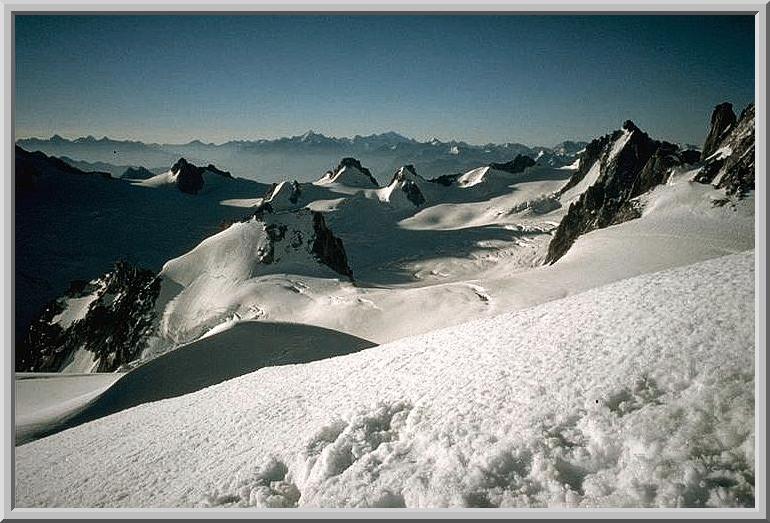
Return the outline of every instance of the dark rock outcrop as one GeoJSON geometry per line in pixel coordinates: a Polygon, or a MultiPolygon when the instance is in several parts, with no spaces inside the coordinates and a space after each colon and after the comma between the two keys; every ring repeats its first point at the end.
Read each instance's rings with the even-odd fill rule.
{"type": "Polygon", "coordinates": [[[432,178],[427,181],[429,182],[448,187],[455,184],[458,178],[464,174],[462,173],[457,173],[453,174],[447,174],[432,178]]]}
{"type": "Polygon", "coordinates": [[[54,372],[62,370],[78,348],[92,352],[96,372],[113,372],[122,365],[138,358],[145,347],[148,334],[152,331],[156,313],[154,306],[160,290],[160,278],[151,272],[122,261],[116,263],[112,271],[91,282],[74,281],[65,296],[50,303],[37,320],[33,322],[25,339],[17,348],[16,371],[54,372]],[[61,325],[59,315],[65,311],[70,299],[89,297],[93,298],[83,317],[69,325],[61,325]]]}
{"type": "Polygon", "coordinates": [[[596,161],[600,161],[600,175],[596,183],[589,187],[570,207],[568,212],[559,225],[548,249],[545,263],[553,263],[563,256],[579,236],[593,230],[605,227],[638,216],[630,202],[632,198],[667,178],[668,168],[676,161],[674,155],[676,147],[653,140],[630,121],[625,121],[622,131],[618,131],[592,142],[587,146],[585,154],[586,161],[581,161],[581,167],[561,192],[576,185],[586,174],[596,161]],[[625,143],[613,156],[611,152],[617,141],[622,138],[624,132],[630,133],[625,143]]]}
{"type": "Polygon", "coordinates": [[[719,144],[723,141],[726,135],[736,123],[736,117],[731,103],[725,102],[716,106],[712,114],[710,128],[702,150],[702,155],[705,160],[719,148],[719,144]]]}
{"type": "Polygon", "coordinates": [[[198,194],[203,187],[204,183],[203,173],[208,172],[227,178],[232,178],[231,173],[217,169],[214,165],[210,164],[205,167],[199,167],[187,162],[185,158],[181,158],[171,167],[171,172],[176,175],[176,183],[180,191],[190,194],[198,194]]]}
{"type": "MultiPolygon", "coordinates": [[[[275,244],[287,240],[287,235],[290,231],[286,224],[281,220],[281,216],[291,214],[307,218],[313,231],[313,242],[309,250],[316,259],[336,272],[353,280],[353,272],[348,263],[347,256],[342,240],[334,235],[326,224],[323,214],[306,208],[284,211],[275,211],[269,202],[265,202],[244,218],[244,222],[255,218],[265,224],[264,228],[270,240],[263,251],[258,256],[261,263],[269,264],[275,262],[275,244]]],[[[293,248],[300,248],[305,240],[304,235],[298,232],[290,234],[293,248]]]]}
{"type": "Polygon", "coordinates": [[[319,260],[336,272],[353,280],[353,271],[349,266],[345,249],[342,240],[334,235],[327,225],[322,213],[312,211],[308,211],[312,213],[313,225],[315,236],[312,247],[312,251],[319,260]]]}
{"type": "MultiPolygon", "coordinates": [[[[713,184],[716,188],[723,189],[730,196],[744,197],[747,193],[755,189],[755,112],[754,103],[743,110],[739,119],[723,135],[721,140],[714,145],[715,151],[706,157],[704,149],[704,164],[693,180],[702,183],[713,184]],[[721,154],[714,154],[719,150],[721,154]]],[[[709,137],[714,132],[713,125],[709,137]]],[[[716,112],[711,121],[715,120],[716,112]]]]}
{"type": "Polygon", "coordinates": [[[519,154],[511,161],[503,163],[490,163],[488,167],[513,174],[521,173],[527,168],[535,165],[536,162],[528,156],[519,154]]]}
{"type": "Polygon", "coordinates": [[[696,163],[700,154],[696,151],[683,151],[679,150],[678,146],[667,142],[660,142],[658,147],[655,152],[645,165],[634,182],[629,196],[633,198],[647,192],[656,186],[667,182],[670,176],[672,168],[683,165],[696,163]]]}
{"type": "Polygon", "coordinates": [[[417,173],[413,165],[409,164],[398,169],[391,180],[391,184],[396,183],[405,194],[409,201],[416,206],[420,206],[424,204],[426,200],[416,180],[423,180],[417,173]]]}

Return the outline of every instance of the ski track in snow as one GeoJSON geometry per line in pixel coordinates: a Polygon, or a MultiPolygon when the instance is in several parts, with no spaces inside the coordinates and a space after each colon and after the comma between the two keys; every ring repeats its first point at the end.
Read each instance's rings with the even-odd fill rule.
{"type": "Polygon", "coordinates": [[[750,251],[664,272],[643,275],[535,307],[408,338],[351,355],[300,365],[266,368],[184,396],[142,405],[17,448],[16,506],[104,507],[241,506],[273,507],[314,506],[380,507],[589,506],[754,506],[754,252],[750,251]]]}

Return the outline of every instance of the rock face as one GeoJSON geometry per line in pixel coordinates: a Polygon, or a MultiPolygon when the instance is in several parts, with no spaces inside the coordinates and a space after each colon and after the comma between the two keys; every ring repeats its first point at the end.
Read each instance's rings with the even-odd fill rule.
{"type": "Polygon", "coordinates": [[[214,165],[210,164],[206,167],[198,167],[186,161],[185,158],[181,158],[172,166],[171,171],[176,177],[176,182],[180,191],[190,194],[197,194],[203,188],[204,182],[204,173],[209,172],[227,178],[232,178],[231,173],[217,169],[214,165]]]}
{"type": "Polygon", "coordinates": [[[637,217],[639,213],[630,199],[667,180],[670,168],[683,162],[676,145],[655,141],[630,121],[625,121],[623,129],[590,142],[582,156],[579,169],[560,192],[561,194],[581,181],[596,162],[600,162],[600,174],[596,182],[592,185],[571,204],[568,212],[558,227],[548,249],[545,263],[553,263],[563,256],[579,236],[588,232],[637,217]]]}
{"type": "Polygon", "coordinates": [[[428,182],[437,184],[443,186],[448,187],[456,183],[457,179],[463,175],[463,173],[457,173],[453,174],[447,174],[432,178],[428,180],[428,182]]]}
{"type": "Polygon", "coordinates": [[[307,211],[312,213],[313,225],[315,236],[312,247],[312,251],[318,259],[321,262],[328,266],[333,270],[342,275],[347,276],[352,282],[353,278],[353,272],[348,263],[347,257],[342,240],[336,237],[328,227],[322,213],[311,211],[307,211]]]}
{"type": "Polygon", "coordinates": [[[308,251],[315,257],[317,261],[327,266],[336,272],[353,280],[353,272],[348,263],[347,257],[342,240],[335,236],[326,224],[323,214],[306,208],[302,208],[290,211],[276,212],[269,203],[265,203],[254,211],[245,221],[255,218],[264,223],[264,229],[270,241],[258,255],[259,261],[265,264],[272,264],[278,261],[275,254],[277,245],[282,242],[289,241],[292,249],[299,250],[309,246],[305,243],[312,238],[308,251]],[[284,216],[291,216],[295,225],[292,231],[285,223],[284,216]],[[307,224],[302,227],[295,224],[307,224]]]}
{"type": "Polygon", "coordinates": [[[516,174],[522,172],[527,168],[535,165],[536,162],[528,156],[519,154],[511,161],[504,163],[490,163],[489,166],[493,169],[507,172],[512,174],[516,174]]]}
{"type": "Polygon", "coordinates": [[[392,192],[400,190],[404,193],[408,201],[417,206],[425,204],[426,200],[419,185],[424,179],[418,175],[413,165],[409,164],[401,167],[395,172],[390,184],[392,199],[392,192]]]}
{"type": "MultiPolygon", "coordinates": [[[[755,188],[755,136],[754,103],[743,110],[739,119],[726,131],[721,133],[722,139],[714,145],[715,149],[708,156],[704,148],[704,155],[703,166],[695,177],[694,181],[711,184],[720,189],[724,189],[727,194],[731,196],[742,197],[755,188]]],[[[718,113],[724,104],[718,106],[712,118],[712,127],[709,133],[709,137],[718,134],[714,126],[715,120],[718,124],[722,120],[718,113]]]]}
{"type": "Polygon", "coordinates": [[[707,158],[711,155],[719,148],[719,144],[723,141],[726,135],[736,123],[736,117],[731,103],[725,102],[716,106],[712,114],[710,128],[709,132],[703,146],[702,153],[703,158],[707,158]]]}
{"type": "Polygon", "coordinates": [[[77,351],[87,351],[93,364],[92,372],[111,372],[137,358],[145,347],[147,335],[152,331],[156,313],[154,307],[160,288],[160,279],[152,272],[121,261],[116,263],[112,271],[90,282],[74,282],[66,295],[50,303],[39,318],[33,323],[24,341],[17,349],[16,371],[57,372],[65,368],[77,351]]]}

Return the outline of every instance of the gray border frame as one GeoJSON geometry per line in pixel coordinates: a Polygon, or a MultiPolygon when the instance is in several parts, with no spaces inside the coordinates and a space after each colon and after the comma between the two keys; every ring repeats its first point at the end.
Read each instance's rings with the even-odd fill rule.
{"type": "Polygon", "coordinates": [[[767,164],[766,148],[767,140],[767,47],[768,3],[760,0],[744,0],[739,3],[719,3],[713,0],[672,4],[661,0],[619,5],[607,0],[594,0],[583,5],[577,0],[545,0],[539,3],[516,3],[504,0],[491,0],[475,5],[455,0],[429,0],[420,4],[412,4],[405,0],[395,0],[389,4],[380,3],[362,4],[347,0],[324,4],[323,0],[289,1],[285,3],[261,3],[231,0],[226,4],[193,4],[178,0],[168,0],[164,4],[128,3],[101,6],[97,0],[87,0],[67,5],[52,0],[29,3],[19,0],[0,0],[3,5],[2,69],[4,122],[0,135],[5,175],[2,187],[3,197],[3,331],[7,349],[3,351],[4,371],[0,395],[5,423],[2,437],[4,466],[1,518],[25,519],[40,518],[84,519],[131,518],[241,519],[245,518],[284,519],[317,518],[321,519],[390,518],[452,519],[463,518],[486,519],[554,519],[558,518],[591,519],[629,518],[638,519],[767,519],[766,430],[766,316],[767,164]],[[255,14],[263,13],[288,15],[297,14],[451,14],[462,15],[485,14],[665,14],[669,15],[718,14],[755,14],[755,66],[756,148],[757,178],[755,224],[755,312],[756,337],[755,404],[756,505],[754,509],[494,509],[267,509],[14,509],[14,427],[13,418],[14,396],[14,346],[12,321],[15,301],[13,242],[14,238],[13,166],[15,82],[14,39],[14,14],[93,14],[106,15],[129,14],[255,14]]]}

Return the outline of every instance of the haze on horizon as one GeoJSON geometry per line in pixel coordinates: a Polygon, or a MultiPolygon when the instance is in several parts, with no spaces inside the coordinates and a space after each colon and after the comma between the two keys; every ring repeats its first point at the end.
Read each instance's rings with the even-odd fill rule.
{"type": "Polygon", "coordinates": [[[752,16],[660,16],[537,16],[533,15],[453,16],[423,15],[368,16],[162,15],[113,16],[16,15],[15,137],[92,136],[163,143],[210,142],[295,136],[310,129],[328,136],[351,136],[393,131],[422,141],[458,139],[474,144],[516,142],[532,145],[552,145],[565,139],[590,139],[631,119],[652,135],[678,142],[701,144],[713,105],[730,100],[738,112],[754,99],[754,22],[752,16]]]}

